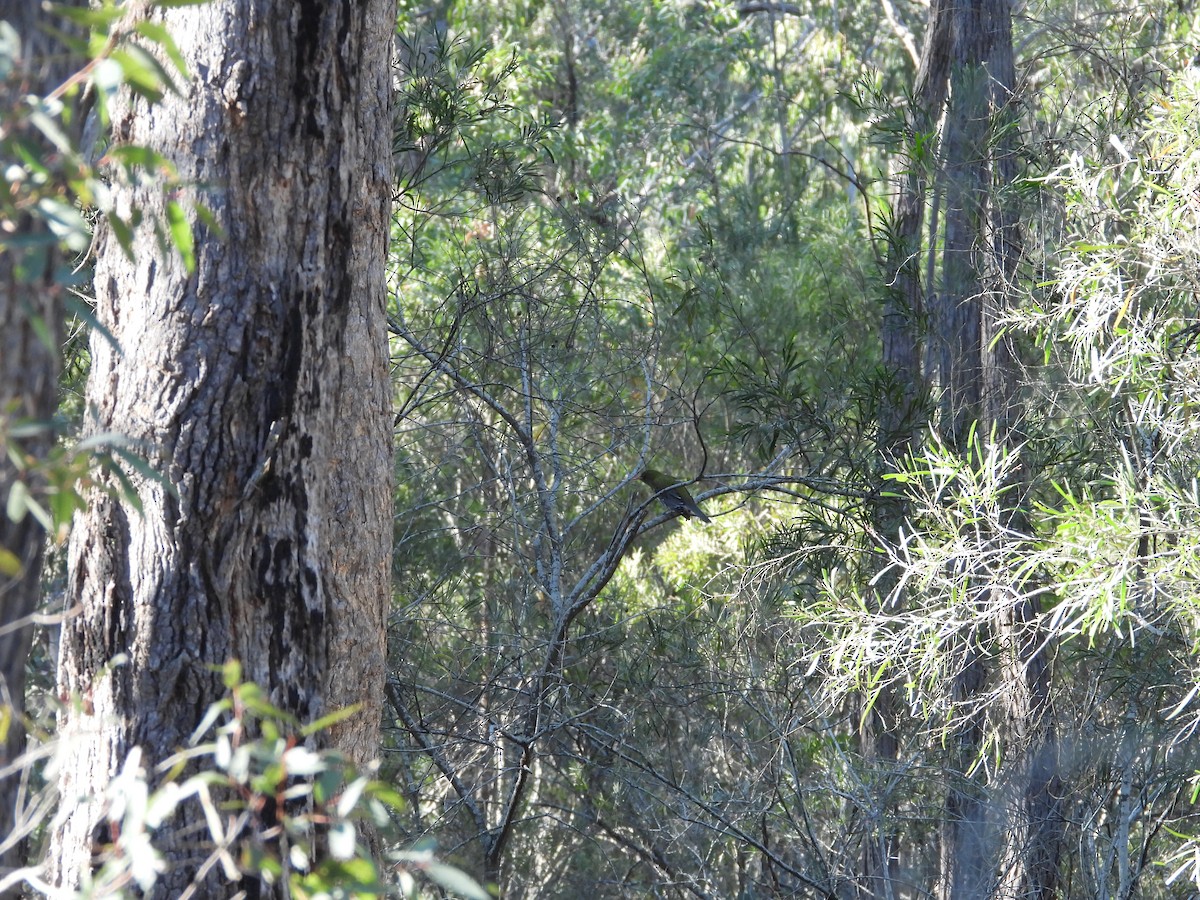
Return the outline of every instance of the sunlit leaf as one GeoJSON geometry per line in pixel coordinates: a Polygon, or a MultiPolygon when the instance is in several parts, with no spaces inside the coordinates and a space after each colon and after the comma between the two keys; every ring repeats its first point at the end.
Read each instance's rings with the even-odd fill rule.
{"type": "MultiPolygon", "coordinates": [[[[0,547],[0,575],[12,578],[15,578],[21,575],[23,568],[20,559],[11,551],[4,547],[0,547]]],[[[2,707],[4,710],[8,707],[2,707]]]]}
{"type": "Polygon", "coordinates": [[[113,52],[111,58],[120,64],[126,84],[136,92],[151,101],[156,102],[161,99],[166,90],[174,90],[174,84],[160,63],[143,48],[132,44],[113,52]]]}
{"type": "Polygon", "coordinates": [[[329,829],[328,838],[330,853],[336,860],[349,860],[354,856],[356,848],[356,830],[352,822],[346,821],[341,821],[336,823],[329,829]]]}
{"type": "Polygon", "coordinates": [[[37,204],[37,209],[57,238],[73,251],[82,252],[89,247],[91,239],[91,228],[74,206],[52,197],[43,197],[37,204]]]}
{"type": "Polygon", "coordinates": [[[337,723],[350,718],[359,712],[362,704],[353,704],[330,713],[306,725],[301,731],[301,735],[308,736],[326,730],[337,723]]]}
{"type": "Polygon", "coordinates": [[[182,258],[185,266],[189,273],[195,270],[195,253],[194,242],[191,227],[184,210],[180,204],[174,201],[168,201],[166,208],[166,214],[172,239],[182,258]]]}
{"type": "Polygon", "coordinates": [[[182,76],[188,78],[188,69],[184,58],[168,29],[162,23],[144,20],[137,23],[135,28],[139,33],[161,45],[182,76]]]}
{"type": "Polygon", "coordinates": [[[493,900],[492,896],[472,878],[457,868],[439,862],[430,862],[423,870],[424,874],[432,881],[444,889],[459,895],[466,900],[493,900]]]}

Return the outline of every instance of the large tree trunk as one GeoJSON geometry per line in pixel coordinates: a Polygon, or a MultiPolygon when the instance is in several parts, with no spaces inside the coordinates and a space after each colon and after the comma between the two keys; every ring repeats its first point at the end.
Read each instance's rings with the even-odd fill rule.
{"type": "MultiPolygon", "coordinates": [[[[64,626],[59,687],[84,699],[64,713],[59,726],[68,752],[59,780],[65,804],[81,799],[53,834],[48,863],[55,883],[74,886],[90,864],[91,838],[101,811],[94,797],[135,745],[156,761],[179,747],[223,688],[211,668],[235,657],[275,704],[305,721],[355,702],[363,708],[331,736],[332,743],[360,762],[376,753],[384,666],[384,620],[389,591],[391,461],[384,266],[390,195],[390,54],[395,0],[323,3],[282,0],[222,0],[161,14],[194,75],[179,95],[152,106],[127,98],[113,113],[114,141],[150,145],[173,161],[221,226],[219,234],[196,221],[195,271],[144,233],[131,263],[108,232],[101,237],[96,271],[97,315],[120,346],[95,336],[88,399],[91,430],[129,435],[164,481],[137,479],[142,512],[126,500],[97,492],[71,539],[69,592],[83,612],[64,626]]],[[[161,896],[175,896],[196,878],[204,820],[196,808],[176,818],[161,839],[172,868],[160,884],[161,896]]],[[[150,186],[130,191],[127,202],[161,218],[165,199],[150,186]]],[[[226,895],[208,875],[207,896],[226,895]]]]}
{"type": "MultiPolygon", "coordinates": [[[[10,452],[32,461],[42,461],[55,439],[53,420],[56,409],[60,358],[59,349],[65,287],[55,280],[55,270],[63,264],[45,221],[30,215],[15,223],[19,232],[0,247],[0,722],[6,723],[0,754],[0,771],[11,764],[24,750],[25,671],[33,634],[32,617],[39,603],[45,532],[35,517],[27,514],[15,522],[3,511],[16,484],[21,481],[37,497],[43,485],[13,465],[10,452]],[[37,430],[26,439],[11,438],[7,431],[13,424],[34,425],[37,430]]],[[[27,90],[48,93],[66,78],[76,60],[58,38],[65,23],[30,0],[0,0],[0,19],[11,24],[22,38],[21,76],[27,90]]],[[[21,771],[0,778],[0,874],[19,863],[20,842],[38,823],[25,820],[19,805],[21,771]]]]}

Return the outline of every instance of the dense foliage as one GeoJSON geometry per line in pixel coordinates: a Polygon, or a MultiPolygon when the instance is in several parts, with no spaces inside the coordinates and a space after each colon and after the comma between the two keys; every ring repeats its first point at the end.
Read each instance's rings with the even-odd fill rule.
{"type": "MultiPolygon", "coordinates": [[[[920,109],[927,5],[566,1],[550,3],[402,5],[397,33],[394,221],[388,262],[396,445],[394,597],[381,780],[358,778],[333,760],[304,757],[311,773],[284,766],[293,746],[276,725],[231,769],[244,709],[213,731],[213,779],[275,779],[253,791],[316,798],[287,824],[310,850],[326,813],[337,829],[367,815],[345,796],[355,787],[403,872],[433,872],[441,886],[478,891],[443,859],[508,897],[1019,896],[1012,872],[1036,840],[1048,897],[1165,897],[1200,886],[1196,756],[1200,542],[1200,374],[1195,307],[1200,267],[1200,91],[1190,4],[1040,3],[1014,19],[1015,87],[974,153],[993,161],[988,198],[1019,222],[1019,242],[999,288],[993,344],[1012,348],[1014,416],[951,421],[948,382],[932,377],[938,297],[955,287],[946,226],[955,152],[944,131],[957,106],[920,109]],[[882,351],[902,269],[920,282],[928,307],[903,309],[923,376],[907,386],[882,351]],[[714,520],[709,526],[665,513],[637,477],[648,465],[672,472],[714,520]],[[966,846],[998,874],[976,894],[950,880],[947,850],[966,846]],[[925,185],[916,245],[904,245],[902,198],[912,184],[925,185]],[[1022,809],[1037,788],[1049,798],[1040,833],[1022,809]],[[891,431],[903,391],[911,391],[901,441],[891,431]]],[[[159,176],[170,190],[170,165],[127,148],[99,170],[53,122],[69,108],[13,90],[4,95],[5,223],[36,214],[72,254],[87,250],[87,214],[106,214],[107,178],[159,176]],[[58,149],[48,157],[21,136],[33,129],[58,149]]],[[[7,499],[8,516],[38,515],[54,532],[76,504],[77,457],[61,449],[43,459],[20,457],[21,478],[7,499]]],[[[250,830],[231,869],[275,866],[315,897],[345,859],[360,893],[382,889],[353,834],[337,858],[288,860],[250,830]]],[[[167,88],[174,72],[103,43],[93,46],[97,90],[167,88]]],[[[155,861],[114,838],[112,871],[152,884],[155,861]]],[[[147,802],[180,793],[169,774],[153,789],[137,759],[123,777],[147,802]]],[[[187,256],[191,236],[165,222],[158,233],[187,256]]],[[[170,59],[170,38],[150,28],[139,37],[170,59]]],[[[8,452],[27,427],[2,420],[8,452]]],[[[951,76],[959,97],[973,86],[964,66],[951,76]]],[[[234,705],[255,693],[229,674],[234,705]]],[[[87,284],[64,268],[59,284],[87,284]]]]}

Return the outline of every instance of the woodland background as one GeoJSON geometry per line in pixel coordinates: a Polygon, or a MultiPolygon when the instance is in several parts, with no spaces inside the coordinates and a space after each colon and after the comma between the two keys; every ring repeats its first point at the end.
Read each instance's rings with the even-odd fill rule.
{"type": "MultiPolygon", "coordinates": [[[[374,700],[382,731],[338,736],[338,690],[288,699],[285,680],[256,689],[255,662],[225,669],[157,746],[135,726],[91,784],[105,825],[88,829],[93,875],[71,887],[90,897],[140,890],[161,896],[220,876],[254,896],[373,896],[402,889],[513,897],[1193,897],[1200,888],[1200,589],[1200,85],[1194,11],[1189,2],[632,2],[400,3],[387,76],[389,160],[361,153],[360,169],[386,167],[388,219],[377,347],[386,341],[392,469],[365,487],[391,510],[366,542],[390,540],[390,597],[348,628],[386,633],[386,664],[342,680],[374,700]],[[715,521],[707,525],[667,515],[636,477],[648,464],[677,475],[715,521]],[[208,841],[183,852],[175,837],[190,801],[208,841]],[[379,760],[366,779],[341,768],[379,760]]],[[[68,91],[37,90],[16,30],[0,30],[4,188],[0,372],[15,386],[41,349],[63,349],[55,383],[0,394],[6,506],[0,557],[7,711],[1,891],[49,891],[72,840],[56,793],[67,726],[89,702],[89,679],[57,660],[60,622],[84,636],[116,625],[70,618],[89,533],[118,543],[95,509],[144,504],[146,521],[175,469],[122,433],[87,426],[98,366],[129,351],[99,278],[129,260],[171,259],[184,286],[240,221],[196,174],[162,149],[93,154],[79,103],[90,78],[113,127],[152,128],[197,65],[170,6],[135,24],[114,4],[71,19],[92,61],[68,91]],[[93,223],[108,220],[112,259],[92,242],[93,223]],[[16,605],[22,579],[37,602],[16,605]]],[[[300,641],[312,623],[284,603],[293,676],[332,671],[374,646],[300,641]]],[[[290,418],[242,458],[242,503],[289,464],[290,418]]],[[[316,427],[347,436],[315,478],[347,466],[327,498],[335,520],[355,450],[362,409],[316,427]]],[[[202,555],[191,591],[211,599],[229,585],[229,621],[239,622],[238,573],[202,555]]],[[[241,522],[219,517],[193,540],[235,547],[241,522]]],[[[144,695],[130,688],[113,714],[153,717],[144,695]]],[[[328,351],[356,372],[369,353],[347,341],[328,351]]],[[[318,352],[340,326],[317,326],[302,353],[318,352]]],[[[197,446],[220,460],[238,431],[197,446]]],[[[254,96],[225,81],[229,108],[254,96]]],[[[370,568],[333,553],[331,571],[370,568]]]]}

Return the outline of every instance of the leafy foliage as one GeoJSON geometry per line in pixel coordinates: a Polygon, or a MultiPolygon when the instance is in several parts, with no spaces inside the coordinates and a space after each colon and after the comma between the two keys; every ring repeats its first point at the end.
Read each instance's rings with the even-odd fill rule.
{"type": "MultiPolygon", "coordinates": [[[[133,897],[152,891],[166,864],[155,844],[157,832],[185,803],[201,806],[210,833],[192,840],[208,856],[200,874],[219,871],[231,886],[250,878],[287,885],[290,895],[303,898],[383,896],[395,889],[372,844],[390,832],[392,819],[406,805],[394,789],[369,773],[356,772],[337,752],[314,749],[313,739],[336,722],[355,713],[354,709],[340,710],[314,723],[301,724],[269,703],[258,686],[241,681],[240,666],[231,662],[221,673],[229,694],[207,711],[186,748],[154,765],[135,746],[120,771],[104,789],[102,798],[106,833],[96,847],[95,868],[86,878],[81,897],[133,897]]],[[[404,896],[418,897],[420,883],[441,885],[471,899],[490,896],[470,880],[428,852],[395,851],[386,868],[397,871],[404,896]]],[[[45,890],[34,868],[5,879],[7,885],[23,877],[31,886],[45,890]]]]}
{"type": "MultiPolygon", "coordinates": [[[[946,798],[970,795],[984,808],[981,843],[1000,847],[1030,770],[1048,773],[1065,835],[1059,880],[1076,896],[1166,896],[1199,877],[1194,771],[1197,540],[1196,329],[1197,78],[1182,57],[1188,14],[1160,5],[1038,4],[1017,21],[1021,77],[991,138],[1020,174],[999,200],[1023,211],[1020,262],[999,287],[1021,375],[1019,440],[977,425],[941,441],[918,394],[903,454],[891,455],[879,425],[906,387],[880,365],[880,320],[897,287],[884,258],[900,252],[930,301],[943,273],[944,209],[929,199],[917,247],[904,248],[889,176],[922,178],[943,195],[947,149],[938,124],[912,115],[922,9],[912,5],[620,2],[412,6],[401,12],[390,320],[397,403],[396,597],[384,785],[304,748],[311,731],[285,720],[231,673],[230,695],[174,769],[150,771],[135,757],[111,791],[113,829],[103,878],[153,884],[153,829],[176,803],[229,798],[233,827],[221,826],[212,863],[285,881],[298,896],[383,892],[382,866],[361,841],[363,826],[397,824],[392,857],[412,890],[424,876],[447,891],[484,897],[459,868],[513,896],[804,896],[866,890],[864,860],[878,847],[895,848],[894,881],[921,896],[939,890],[945,862],[932,849],[955,824],[946,798]],[[636,476],[649,463],[686,476],[715,523],[664,530],[636,476]],[[1029,737],[1056,711],[1035,754],[1029,737]],[[981,683],[962,688],[975,662],[981,683]]],[[[99,112],[122,85],[152,100],[182,75],[169,35],[112,2],[75,15],[93,32],[90,68],[54,97],[21,95],[12,34],[0,29],[0,73],[6,80],[4,222],[39,216],[51,236],[22,248],[22,271],[38,272],[54,246],[85,252],[93,209],[130,235],[139,215],[108,203],[115,180],[153,178],[171,191],[173,171],[147,150],[111,145],[93,166],[74,136],[70,91],[92,78],[99,112]]],[[[9,516],[34,515],[60,533],[87,475],[87,445],[38,458],[17,449],[33,423],[4,423],[10,457],[23,476],[7,500],[9,516]]],[[[155,233],[188,257],[191,238],[172,214],[155,233]]],[[[902,310],[917,338],[930,335],[928,309],[902,310]]],[[[87,278],[62,267],[58,282],[82,290],[87,278]]]]}

